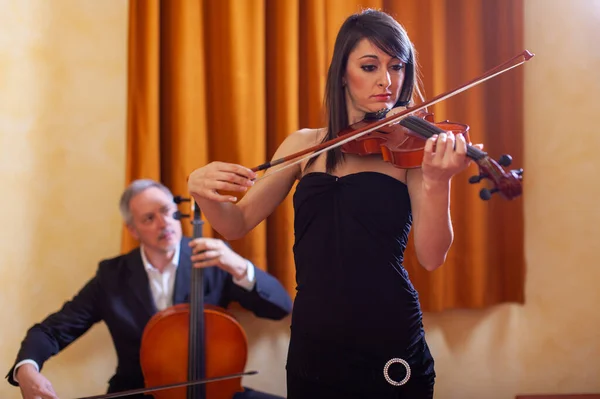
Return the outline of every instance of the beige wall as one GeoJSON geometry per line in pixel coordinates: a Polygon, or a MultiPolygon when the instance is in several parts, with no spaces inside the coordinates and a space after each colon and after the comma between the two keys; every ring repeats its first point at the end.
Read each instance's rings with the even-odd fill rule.
{"type": "Polygon", "coordinates": [[[600,213],[597,204],[600,193],[600,157],[597,152],[600,140],[593,122],[600,116],[600,2],[589,0],[525,0],[525,47],[537,55],[525,65],[525,132],[524,187],[527,273],[525,306],[501,306],[484,311],[458,311],[426,316],[425,320],[433,352],[437,357],[439,380],[436,398],[478,398],[511,399],[518,393],[557,392],[600,392],[600,291],[598,287],[600,272],[597,249],[600,235],[600,213]]]}
{"type": "MultiPolygon", "coordinates": [[[[24,333],[29,326],[57,308],[91,277],[99,259],[114,255],[120,247],[120,220],[116,204],[124,182],[124,138],[125,116],[127,0],[0,0],[0,182],[2,189],[0,200],[1,229],[0,296],[1,311],[0,372],[3,377],[11,366],[24,333]]],[[[116,360],[104,325],[95,328],[80,341],[46,364],[45,374],[55,385],[63,399],[105,392],[105,384],[116,360]]],[[[0,399],[19,398],[19,390],[2,381],[0,385],[0,399]]]]}
{"type": "MultiPolygon", "coordinates": [[[[99,259],[118,253],[120,225],[116,204],[123,183],[126,62],[127,1],[40,0],[0,1],[0,177],[4,194],[0,196],[1,234],[0,292],[1,314],[0,364],[8,371],[26,328],[54,310],[91,276],[99,259]]],[[[437,361],[438,381],[436,398],[475,398],[510,399],[520,392],[600,392],[600,289],[600,267],[596,251],[600,234],[600,212],[595,205],[600,192],[598,180],[600,139],[594,124],[600,112],[600,2],[596,0],[526,0],[526,48],[537,55],[524,66],[526,75],[526,137],[525,160],[514,160],[525,168],[526,245],[528,266],[526,306],[505,305],[484,311],[458,311],[424,315],[429,341],[437,361]]],[[[99,326],[45,365],[45,372],[63,399],[102,393],[116,363],[106,328],[99,326]]],[[[285,392],[284,368],[289,320],[279,324],[240,314],[252,345],[248,367],[261,373],[246,380],[247,385],[281,394],[285,392]]],[[[0,398],[19,398],[18,390],[2,382],[0,398]]]]}

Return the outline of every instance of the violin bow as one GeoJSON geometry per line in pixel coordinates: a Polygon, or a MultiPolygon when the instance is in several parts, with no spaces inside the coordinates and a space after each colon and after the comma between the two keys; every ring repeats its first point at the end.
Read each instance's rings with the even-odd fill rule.
{"type": "Polygon", "coordinates": [[[370,133],[385,125],[397,122],[416,112],[461,93],[475,86],[512,69],[523,64],[534,56],[534,54],[525,49],[523,52],[502,63],[497,66],[492,68],[476,78],[447,92],[438,95],[426,101],[415,107],[399,112],[358,129],[354,133],[338,137],[292,154],[269,162],[264,163],[251,169],[254,172],[262,171],[295,159],[301,157],[295,161],[260,177],[255,180],[258,180],[274,174],[313,157],[370,133]]]}
{"type": "Polygon", "coordinates": [[[212,382],[236,378],[247,375],[253,375],[258,373],[258,371],[248,371],[224,376],[200,379],[198,380],[169,384],[153,387],[136,389],[110,394],[92,396],[76,398],[77,399],[109,399],[128,396],[156,391],[189,386],[206,384],[212,382]]]}

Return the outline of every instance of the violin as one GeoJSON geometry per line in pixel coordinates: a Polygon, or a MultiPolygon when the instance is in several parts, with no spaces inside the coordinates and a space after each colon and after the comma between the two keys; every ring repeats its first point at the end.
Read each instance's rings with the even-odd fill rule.
{"type": "MultiPolygon", "coordinates": [[[[384,161],[388,162],[399,168],[409,169],[421,167],[426,140],[436,134],[451,132],[455,134],[463,134],[466,141],[470,142],[469,125],[447,121],[434,122],[433,114],[420,109],[416,114],[410,115],[396,123],[382,127],[356,140],[348,142],[341,146],[342,152],[351,154],[364,155],[381,154],[384,161]]],[[[494,182],[495,187],[491,189],[486,188],[480,189],[480,199],[489,200],[495,192],[500,192],[504,198],[511,200],[523,194],[521,185],[523,169],[507,171],[503,170],[502,166],[507,167],[512,163],[512,157],[507,154],[502,155],[497,162],[489,158],[487,153],[474,146],[468,145],[466,155],[477,163],[480,170],[479,174],[470,178],[469,183],[474,184],[488,178],[494,182]]],[[[370,121],[384,118],[388,110],[384,109],[375,113],[368,113],[363,120],[352,125],[338,134],[342,136],[350,134],[370,121]]]]}
{"type": "MultiPolygon", "coordinates": [[[[489,70],[480,76],[454,89],[439,95],[417,106],[401,111],[390,116],[386,116],[389,110],[384,110],[366,115],[364,119],[339,132],[335,138],[295,153],[254,167],[252,171],[257,172],[288,162],[288,164],[260,178],[264,178],[334,148],[341,146],[342,152],[361,155],[380,154],[383,160],[399,168],[416,168],[421,166],[426,140],[433,135],[449,131],[462,133],[469,142],[468,125],[449,121],[433,122],[433,114],[426,111],[427,107],[451,97],[509,70],[523,64],[535,55],[525,49],[524,51],[501,64],[489,70]]],[[[480,199],[489,200],[493,194],[498,192],[506,199],[511,200],[521,195],[522,169],[507,171],[502,168],[511,165],[512,156],[504,154],[497,162],[490,158],[487,153],[469,145],[467,151],[467,156],[474,160],[479,167],[479,174],[470,178],[469,183],[474,184],[486,179],[494,183],[491,189],[485,188],[480,191],[480,199]]]]}

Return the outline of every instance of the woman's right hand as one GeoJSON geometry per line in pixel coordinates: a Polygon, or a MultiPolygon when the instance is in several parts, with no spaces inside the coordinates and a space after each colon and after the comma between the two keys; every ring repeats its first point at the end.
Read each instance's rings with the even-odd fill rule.
{"type": "Polygon", "coordinates": [[[211,162],[205,166],[195,170],[188,176],[188,189],[191,195],[219,202],[236,202],[237,198],[230,195],[223,195],[218,193],[218,190],[232,192],[244,192],[254,184],[254,180],[257,176],[256,173],[249,169],[240,165],[221,162],[211,162]]]}

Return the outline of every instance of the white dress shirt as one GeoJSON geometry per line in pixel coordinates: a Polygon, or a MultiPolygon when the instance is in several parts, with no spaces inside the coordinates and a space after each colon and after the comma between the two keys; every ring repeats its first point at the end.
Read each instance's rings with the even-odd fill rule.
{"type": "Polygon", "coordinates": [[[178,268],[180,247],[178,245],[170,263],[165,266],[162,272],[155,268],[149,261],[146,256],[142,246],[140,249],[142,261],[144,265],[152,295],[157,309],[160,311],[172,305],[173,293],[177,267],[178,268]]]}
{"type": "MultiPolygon", "coordinates": [[[[165,266],[162,273],[149,262],[141,245],[140,249],[141,257],[148,279],[151,291],[156,307],[160,311],[168,307],[172,306],[174,289],[175,278],[180,256],[180,246],[178,245],[170,263],[165,266]]],[[[253,264],[247,260],[247,273],[240,279],[233,278],[233,282],[249,291],[253,289],[255,285],[255,272],[253,264]]],[[[13,379],[17,382],[16,374],[19,367],[24,364],[28,363],[34,365],[39,372],[39,365],[33,359],[26,359],[16,364],[13,374],[13,379]]]]}
{"type": "MultiPolygon", "coordinates": [[[[177,267],[179,262],[180,249],[178,245],[171,262],[163,269],[162,273],[151,264],[146,257],[142,246],[141,251],[141,257],[147,273],[150,286],[154,301],[158,310],[162,310],[172,305],[174,285],[175,281],[177,267]]],[[[249,261],[247,261],[247,273],[240,279],[233,278],[234,283],[250,291],[254,288],[255,283],[254,274],[254,265],[249,261]]]]}

